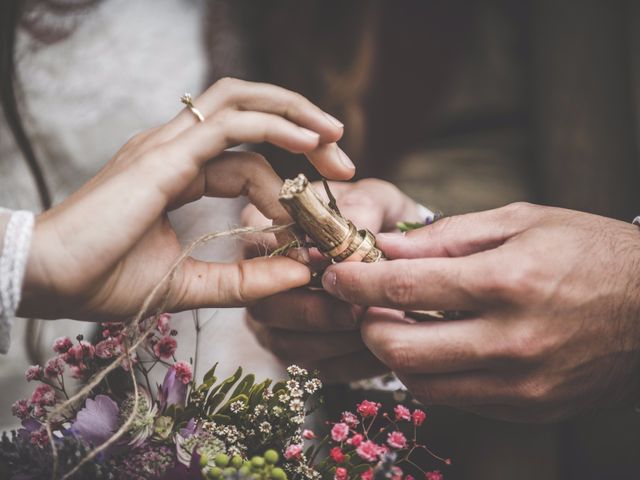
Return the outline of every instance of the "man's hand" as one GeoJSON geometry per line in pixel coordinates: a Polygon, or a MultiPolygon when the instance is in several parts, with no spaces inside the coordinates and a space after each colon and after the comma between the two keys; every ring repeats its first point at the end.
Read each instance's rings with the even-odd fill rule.
{"type": "Polygon", "coordinates": [[[405,235],[379,236],[379,245],[392,260],[375,264],[343,263],[329,267],[323,277],[324,288],[345,302],[385,308],[369,308],[362,322],[363,341],[378,358],[396,372],[417,398],[428,404],[444,404],[462,407],[488,416],[527,421],[551,421],[595,407],[618,405],[638,398],[640,343],[640,231],[637,226],[580,212],[522,204],[515,204],[495,210],[448,218],[405,235]],[[461,310],[470,313],[463,320],[416,322],[403,312],[414,310],[461,310]]]}
{"type": "MultiPolygon", "coordinates": [[[[311,368],[318,368],[324,380],[330,382],[341,382],[371,377],[389,370],[375,358],[362,342],[359,326],[364,309],[338,300],[321,291],[299,289],[272,296],[249,307],[247,320],[260,343],[284,361],[294,361],[311,368]]],[[[371,178],[350,184],[330,182],[330,186],[342,214],[360,228],[366,228],[375,233],[395,229],[396,222],[403,220],[415,221],[419,219],[415,203],[389,183],[371,178]]],[[[270,222],[252,206],[248,206],[243,213],[244,223],[248,225],[264,225],[270,222]]],[[[261,249],[251,244],[249,256],[254,256],[274,248],[276,243],[265,238],[261,249]]],[[[318,263],[319,256],[312,251],[312,263],[318,263]]],[[[325,194],[321,184],[316,184],[315,189],[321,194],[325,194]]]]}

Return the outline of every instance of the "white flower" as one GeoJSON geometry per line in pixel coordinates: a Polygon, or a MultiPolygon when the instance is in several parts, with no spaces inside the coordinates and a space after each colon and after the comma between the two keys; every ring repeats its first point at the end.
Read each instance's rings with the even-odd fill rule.
{"type": "Polygon", "coordinates": [[[286,403],[290,400],[290,396],[286,394],[281,394],[279,397],[279,401],[282,403],[286,403]]]}
{"type": "Polygon", "coordinates": [[[312,394],[322,388],[322,383],[319,379],[315,378],[314,379],[308,380],[304,385],[305,391],[310,394],[312,394]]]}
{"type": "Polygon", "coordinates": [[[304,392],[303,391],[302,389],[298,388],[294,389],[293,388],[290,392],[291,397],[298,398],[302,397],[304,392]]]}
{"type": "Polygon", "coordinates": [[[240,400],[239,400],[232,403],[231,402],[230,408],[231,412],[235,414],[242,412],[246,407],[245,403],[240,400]]]}
{"type": "Polygon", "coordinates": [[[261,432],[265,434],[269,434],[271,432],[272,428],[271,424],[268,422],[262,422],[259,426],[260,433],[261,432]]]}
{"type": "Polygon", "coordinates": [[[304,402],[300,399],[296,398],[291,401],[290,406],[290,410],[295,411],[293,412],[298,412],[304,409],[304,402]]]}

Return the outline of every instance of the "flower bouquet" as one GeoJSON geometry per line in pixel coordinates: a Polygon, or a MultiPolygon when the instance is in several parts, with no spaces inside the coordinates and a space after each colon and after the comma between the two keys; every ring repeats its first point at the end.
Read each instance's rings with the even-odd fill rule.
{"type": "Polygon", "coordinates": [[[427,480],[441,480],[440,471],[425,471],[411,459],[416,450],[431,451],[417,442],[417,432],[427,417],[422,410],[398,405],[386,414],[379,403],[364,401],[352,412],[344,412],[338,422],[327,422],[328,433],[324,436],[304,426],[306,417],[321,403],[321,381],[302,367],[291,366],[287,369],[288,379],[274,383],[269,379],[258,383],[252,374],[243,375],[241,367],[230,377],[220,381],[215,377],[216,365],[205,374],[201,383],[194,381],[193,364],[175,359],[177,332],[171,328],[171,315],[163,314],[139,323],[142,339],[137,349],[129,350],[125,325],[118,323],[102,324],[101,338],[92,343],[80,336],[74,341],[67,337],[57,339],[53,345],[54,356],[43,366],[31,366],[26,373],[26,380],[38,383],[31,398],[15,401],[12,413],[22,421],[22,428],[9,434],[3,433],[0,445],[0,478],[31,479],[245,479],[249,480],[374,479],[412,480],[417,473],[427,480]],[[150,371],[161,367],[167,369],[162,384],[151,386],[150,371]],[[72,378],[84,386],[85,397],[70,391],[72,378]]]}

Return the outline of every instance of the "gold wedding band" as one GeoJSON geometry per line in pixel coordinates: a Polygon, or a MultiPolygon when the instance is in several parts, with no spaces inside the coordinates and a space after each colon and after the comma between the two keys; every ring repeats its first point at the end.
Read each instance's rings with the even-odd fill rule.
{"type": "Polygon", "coordinates": [[[205,119],[201,112],[197,109],[193,103],[192,94],[186,93],[179,99],[193,114],[197,118],[199,122],[204,122],[205,119]]]}

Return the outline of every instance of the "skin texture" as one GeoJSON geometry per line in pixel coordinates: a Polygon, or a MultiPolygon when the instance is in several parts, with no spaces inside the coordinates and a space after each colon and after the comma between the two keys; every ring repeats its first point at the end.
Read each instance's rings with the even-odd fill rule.
{"type": "Polygon", "coordinates": [[[635,225],[575,211],[517,203],[500,209],[448,218],[405,235],[395,234],[379,237],[381,247],[392,260],[376,264],[340,264],[329,267],[322,278],[325,289],[342,301],[368,306],[361,325],[362,341],[380,361],[396,372],[415,396],[426,404],[453,405],[491,417],[522,421],[553,421],[594,408],[626,404],[638,398],[640,339],[640,230],[635,225]],[[469,315],[462,320],[415,322],[405,310],[465,310],[469,315]]]}
{"type": "MultiPolygon", "coordinates": [[[[20,315],[42,318],[73,318],[97,321],[125,319],[136,313],[149,293],[183,251],[167,218],[167,211],[205,196],[232,197],[246,195],[266,217],[282,222],[291,221],[276,200],[282,182],[263,158],[255,153],[224,151],[243,143],[268,142],[293,152],[303,153],[324,176],[335,179],[349,179],[354,173],[354,167],[335,142],[343,135],[342,124],[296,93],[275,86],[222,78],[193,102],[207,119],[200,124],[187,108],[166,124],[134,136],[93,179],[63,202],[37,218],[24,284],[20,315]]],[[[288,258],[257,259],[231,264],[208,263],[189,258],[171,279],[167,309],[173,311],[212,306],[237,306],[309,282],[308,267],[288,258]]]]}
{"type": "MultiPolygon", "coordinates": [[[[248,306],[247,322],[261,344],[285,362],[295,362],[310,368],[317,368],[325,382],[333,383],[371,377],[388,371],[388,367],[378,360],[363,343],[360,332],[360,322],[366,310],[361,307],[339,300],[322,291],[304,288],[290,291],[268,297],[248,306]]],[[[330,182],[330,187],[342,214],[353,221],[359,228],[367,228],[375,233],[394,230],[397,222],[404,220],[419,221],[415,202],[402,193],[390,183],[374,179],[366,179],[353,183],[342,183],[330,182]]],[[[248,246],[246,253],[248,257],[263,255],[277,246],[272,235],[263,237],[248,246]]],[[[248,206],[243,213],[244,225],[265,226],[270,222],[253,206],[248,206]]],[[[308,258],[315,270],[327,267],[327,262],[312,249],[308,258]]],[[[319,194],[324,195],[324,189],[320,184],[314,184],[319,194]]]]}

